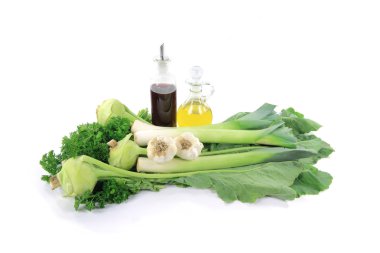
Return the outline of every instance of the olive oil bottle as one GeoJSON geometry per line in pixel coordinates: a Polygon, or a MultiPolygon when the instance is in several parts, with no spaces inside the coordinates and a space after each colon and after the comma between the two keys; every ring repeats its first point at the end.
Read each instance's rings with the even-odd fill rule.
{"type": "Polygon", "coordinates": [[[177,125],[181,127],[188,126],[196,126],[207,125],[212,123],[212,111],[210,107],[206,103],[207,98],[213,94],[214,90],[213,86],[207,83],[201,81],[203,73],[202,67],[196,66],[191,68],[190,74],[191,78],[187,82],[190,86],[190,92],[189,96],[183,104],[179,108],[177,112],[177,125]],[[203,89],[206,85],[210,89],[207,95],[204,94],[203,89]]]}

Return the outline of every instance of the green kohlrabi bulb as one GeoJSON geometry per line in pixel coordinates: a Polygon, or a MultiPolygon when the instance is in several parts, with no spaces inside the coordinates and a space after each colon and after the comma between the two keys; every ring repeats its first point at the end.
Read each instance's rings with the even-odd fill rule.
{"type": "Polygon", "coordinates": [[[63,162],[62,170],[56,175],[59,181],[63,190],[65,196],[70,196],[72,197],[81,195],[87,191],[92,191],[97,183],[97,177],[95,173],[94,166],[90,164],[83,161],[81,156],[76,158],[71,158],[63,162]]]}
{"type": "Polygon", "coordinates": [[[101,125],[105,125],[108,121],[110,118],[118,116],[121,117],[126,117],[126,109],[124,105],[119,101],[115,99],[108,99],[104,101],[97,107],[96,113],[97,115],[97,120],[101,125]]]}
{"type": "Polygon", "coordinates": [[[140,154],[141,155],[146,155],[146,149],[142,148],[139,147],[134,141],[130,140],[132,134],[129,134],[125,137],[121,140],[122,141],[117,142],[116,146],[110,148],[110,154],[109,159],[108,161],[110,165],[123,169],[128,170],[132,169],[136,162],[140,154]]]}

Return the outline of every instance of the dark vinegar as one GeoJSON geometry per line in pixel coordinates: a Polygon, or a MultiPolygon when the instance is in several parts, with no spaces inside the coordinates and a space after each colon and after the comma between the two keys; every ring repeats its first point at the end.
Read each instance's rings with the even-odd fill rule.
{"type": "Polygon", "coordinates": [[[151,84],[151,102],[152,122],[154,125],[161,126],[176,126],[176,86],[171,84],[158,83],[160,84],[151,84]]]}

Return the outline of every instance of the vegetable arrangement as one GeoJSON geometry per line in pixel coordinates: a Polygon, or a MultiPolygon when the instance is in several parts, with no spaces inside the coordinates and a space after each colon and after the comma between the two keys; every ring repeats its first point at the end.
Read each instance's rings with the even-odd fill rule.
{"type": "Polygon", "coordinates": [[[63,138],[60,153],[51,151],[42,156],[40,164],[48,174],[41,177],[54,188],[61,187],[65,196],[75,197],[75,209],[83,208],[90,210],[103,207],[108,204],[123,202],[132,195],[144,190],[158,191],[167,185],[172,185],[214,190],[224,202],[238,201],[251,203],[262,197],[269,196],[285,200],[291,200],[306,194],[316,194],[328,188],[333,178],[328,173],[320,171],[313,166],[319,159],[327,157],[333,152],[331,146],[311,133],[319,129],[320,125],[291,108],[275,113],[275,105],[265,104],[253,112],[239,112],[221,123],[206,126],[171,128],[151,126],[151,118],[146,108],[135,114],[119,101],[110,98],[97,107],[97,122],[80,125],[76,130],[63,138]]]}

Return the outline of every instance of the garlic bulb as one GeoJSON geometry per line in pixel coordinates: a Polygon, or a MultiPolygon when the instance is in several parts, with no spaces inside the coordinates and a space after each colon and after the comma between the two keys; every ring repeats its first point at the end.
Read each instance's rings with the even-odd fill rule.
{"type": "Polygon", "coordinates": [[[200,154],[204,146],[203,145],[199,140],[198,138],[194,136],[191,132],[185,132],[175,138],[175,142],[177,149],[177,156],[183,159],[188,160],[193,160],[197,158],[200,154]]]}
{"type": "Polygon", "coordinates": [[[171,137],[161,136],[157,136],[159,137],[152,138],[148,143],[147,150],[147,154],[148,158],[158,163],[163,163],[172,160],[176,154],[177,150],[177,149],[176,145],[174,141],[171,137]]]}

